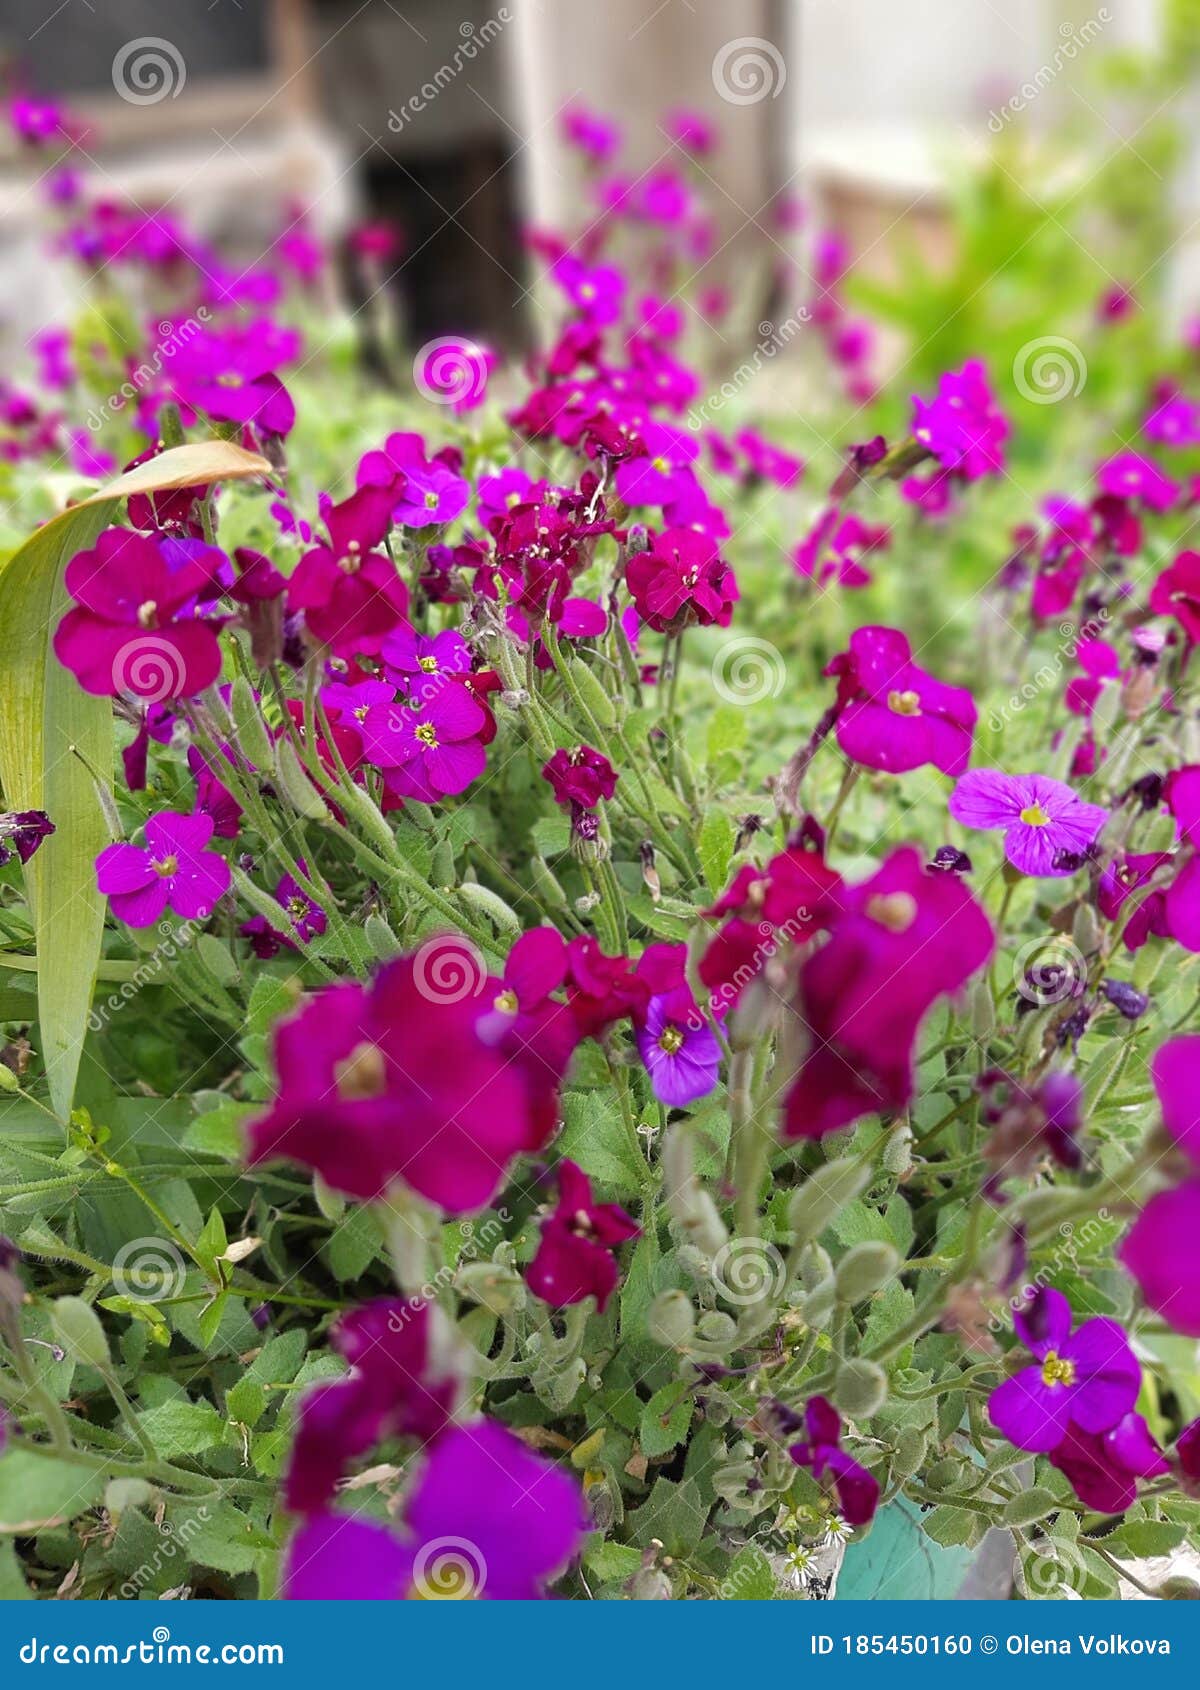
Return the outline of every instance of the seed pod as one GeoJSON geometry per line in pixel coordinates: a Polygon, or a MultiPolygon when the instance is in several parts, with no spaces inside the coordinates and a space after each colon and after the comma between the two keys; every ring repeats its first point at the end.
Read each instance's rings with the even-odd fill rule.
{"type": "Polygon", "coordinates": [[[895,1274],[900,1262],[899,1252],[890,1244],[882,1241],[864,1241],[850,1249],[839,1265],[836,1274],[836,1293],[839,1301],[853,1305],[871,1296],[895,1274]]]}
{"type": "Polygon", "coordinates": [[[908,1426],[900,1429],[892,1459],[892,1472],[895,1477],[909,1477],[921,1468],[927,1452],[927,1438],[924,1431],[916,1427],[908,1426]]]}
{"type": "Polygon", "coordinates": [[[821,1284],[832,1281],[833,1275],[832,1261],[828,1254],[820,1245],[809,1243],[801,1251],[799,1259],[799,1277],[802,1287],[807,1291],[815,1290],[821,1284]]]}
{"type": "Polygon", "coordinates": [[[231,691],[230,709],[239,748],[246,759],[260,775],[269,776],[274,767],[274,748],[251,687],[244,676],[240,675],[234,679],[231,691]]]}
{"type": "Polygon", "coordinates": [[[617,724],[617,715],[612,696],[585,662],[577,661],[571,665],[571,676],[582,703],[598,727],[606,732],[614,730],[617,724]]]}
{"type": "Polygon", "coordinates": [[[83,1363],[105,1373],[110,1367],[110,1355],[108,1343],[99,1319],[92,1307],[78,1297],[67,1296],[59,1299],[52,1305],[51,1320],[53,1329],[68,1354],[83,1363]]]}
{"type": "Polygon", "coordinates": [[[808,1326],[817,1330],[823,1329],[828,1323],[832,1315],[836,1300],[834,1279],[830,1276],[805,1295],[801,1305],[803,1316],[808,1326]]]}
{"type": "Polygon", "coordinates": [[[685,1349],[693,1337],[695,1326],[695,1311],[690,1300],[683,1291],[675,1289],[662,1292],[654,1299],[647,1313],[647,1329],[654,1342],[671,1349],[685,1349]]]}
{"type": "Polygon", "coordinates": [[[300,763],[297,753],[290,740],[285,738],[278,741],[277,752],[278,783],[288,801],[301,817],[311,820],[326,820],[328,807],[300,763]]]}
{"type": "Polygon", "coordinates": [[[853,1200],[868,1184],[871,1176],[869,1168],[857,1158],[843,1157],[816,1169],[806,1183],[793,1197],[789,1206],[788,1219],[797,1243],[804,1243],[819,1236],[843,1208],[853,1200]]]}
{"type": "Polygon", "coordinates": [[[388,961],[400,955],[403,947],[385,919],[375,911],[366,917],[364,924],[364,934],[369,948],[374,956],[381,961],[388,961]]]}
{"type": "Polygon", "coordinates": [[[834,1404],[850,1419],[859,1421],[868,1419],[881,1409],[887,1398],[887,1377],[882,1368],[866,1358],[856,1358],[843,1363],[836,1374],[833,1395],[834,1404]]]}
{"type": "Polygon", "coordinates": [[[905,1121],[892,1128],[884,1148],[882,1159],[885,1170],[901,1179],[910,1171],[912,1164],[913,1133],[909,1125],[905,1121]]]}
{"type": "Polygon", "coordinates": [[[711,1310],[701,1314],[697,1323],[697,1335],[706,1342],[715,1345],[726,1345],[734,1341],[737,1334],[737,1326],[735,1320],[723,1311],[711,1310]]]}

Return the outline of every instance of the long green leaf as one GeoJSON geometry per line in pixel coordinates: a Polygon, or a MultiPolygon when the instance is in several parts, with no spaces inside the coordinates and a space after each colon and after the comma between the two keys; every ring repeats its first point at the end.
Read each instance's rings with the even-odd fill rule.
{"type": "Polygon", "coordinates": [[[52,634],[70,602],[62,578],[73,555],[90,547],[128,495],[272,473],[267,461],[231,443],[213,441],[175,448],[125,474],[44,525],[0,569],[0,778],[9,810],[46,810],[56,828],[25,868],[26,887],[36,936],[40,1036],[53,1108],[64,1121],[70,1110],[100,957],[105,904],[95,885],[94,858],[109,838],[94,774],[109,787],[114,751],[111,701],[86,694],[52,656],[52,634]]]}

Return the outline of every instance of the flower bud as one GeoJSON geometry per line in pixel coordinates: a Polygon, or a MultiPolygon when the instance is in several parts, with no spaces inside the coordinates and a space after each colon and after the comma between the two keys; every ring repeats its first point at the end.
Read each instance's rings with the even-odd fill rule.
{"type": "Polygon", "coordinates": [[[844,1157],[819,1167],[793,1197],[789,1206],[788,1219],[797,1243],[804,1243],[819,1236],[843,1208],[853,1200],[868,1184],[871,1176],[870,1171],[858,1158],[844,1157]]]}
{"type": "Polygon", "coordinates": [[[924,1431],[916,1427],[906,1426],[901,1429],[898,1435],[891,1465],[893,1475],[898,1478],[911,1476],[921,1468],[927,1452],[927,1438],[924,1431]]]}
{"type": "Polygon", "coordinates": [[[520,1275],[512,1268],[503,1266],[493,1261],[475,1261],[461,1265],[455,1275],[455,1287],[465,1296],[499,1316],[511,1315],[525,1306],[526,1288],[520,1275]]]}
{"type": "Polygon", "coordinates": [[[728,1240],[728,1231],[709,1192],[697,1190],[691,1213],[682,1224],[685,1238],[695,1245],[711,1260],[728,1240]]]}
{"type": "Polygon", "coordinates": [[[887,1398],[887,1377],[882,1368],[866,1358],[858,1358],[843,1363],[837,1371],[833,1393],[834,1404],[849,1418],[858,1421],[868,1419],[880,1410],[887,1398]]]}
{"type": "Polygon", "coordinates": [[[1076,909],[1073,921],[1072,936],[1075,944],[1085,957],[1091,955],[1098,949],[1100,942],[1100,930],[1096,912],[1090,904],[1081,901],[1076,909]]]}
{"type": "Polygon", "coordinates": [[[882,1161],[885,1169],[898,1178],[902,1178],[910,1171],[912,1164],[913,1133],[907,1122],[901,1122],[891,1129],[883,1151],[882,1161]]]}
{"type": "Polygon", "coordinates": [[[834,1280],[832,1276],[822,1282],[804,1296],[801,1306],[804,1319],[809,1326],[817,1330],[823,1329],[828,1323],[832,1315],[836,1300],[834,1280]]]}
{"type": "Polygon", "coordinates": [[[700,1314],[696,1329],[698,1336],[707,1343],[720,1346],[732,1343],[737,1335],[736,1321],[724,1311],[711,1310],[700,1314]]]}
{"type": "Polygon", "coordinates": [[[1004,1504],[1000,1517],[1003,1524],[1012,1527],[1029,1526],[1043,1519],[1061,1505],[1048,1490],[1035,1486],[1027,1490],[1020,1491],[1004,1504]]]}
{"type": "Polygon", "coordinates": [[[234,680],[231,691],[230,708],[239,748],[246,759],[262,777],[269,779],[275,765],[274,750],[252,689],[244,676],[238,675],[234,680]]]}
{"type": "Polygon", "coordinates": [[[925,1482],[928,1489],[941,1493],[954,1492],[962,1482],[966,1471],[964,1462],[959,1457],[945,1457],[932,1465],[925,1474],[925,1482]]]}
{"type": "Polygon", "coordinates": [[[685,1349],[691,1340],[695,1329],[695,1311],[689,1298],[680,1290],[668,1290],[659,1294],[652,1303],[647,1314],[647,1328],[653,1341],[669,1349],[685,1349]]]}
{"type": "Polygon", "coordinates": [[[890,1244],[882,1241],[865,1241],[852,1247],[839,1264],[836,1275],[836,1292],[838,1300],[848,1304],[856,1304],[870,1297],[896,1273],[900,1262],[899,1252],[890,1244]]]}
{"type": "Polygon", "coordinates": [[[826,1282],[832,1280],[833,1268],[830,1256],[819,1244],[809,1243],[801,1251],[799,1259],[799,1279],[804,1290],[811,1291],[826,1282]]]}
{"type": "Polygon", "coordinates": [[[302,818],[316,821],[327,819],[327,805],[301,764],[291,741],[285,738],[277,743],[278,784],[287,800],[302,818]]]}
{"type": "Polygon", "coordinates": [[[369,948],[374,956],[381,961],[388,961],[400,955],[403,948],[387,921],[375,911],[366,917],[364,924],[364,934],[369,948]]]}
{"type": "Polygon", "coordinates": [[[52,1305],[51,1319],[53,1330],[68,1353],[78,1361],[104,1372],[110,1368],[110,1355],[108,1343],[99,1319],[94,1310],[80,1298],[67,1296],[59,1299],[52,1305]]]}

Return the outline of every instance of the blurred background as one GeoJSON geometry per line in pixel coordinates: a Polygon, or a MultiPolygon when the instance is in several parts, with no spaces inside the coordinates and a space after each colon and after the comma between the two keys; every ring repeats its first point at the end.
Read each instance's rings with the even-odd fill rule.
{"type": "MultiPolygon", "coordinates": [[[[614,0],[107,0],[0,0],[0,67],[7,99],[60,101],[76,123],[66,161],[16,134],[0,142],[0,348],[10,366],[45,325],[66,319],[79,298],[78,272],[46,251],[47,199],[108,200],[179,218],[233,262],[252,266],[301,230],[337,258],[322,278],[357,315],[365,360],[377,357],[381,300],[408,344],[459,331],[510,353],[530,343],[538,230],[575,231],[620,203],[648,228],[679,216],[679,183],[703,198],[703,215],[685,219],[688,309],[704,314],[730,367],[778,324],[815,326],[857,399],[906,363],[914,384],[979,350],[1019,348],[1050,314],[1121,312],[1124,296],[1151,290],[1178,324],[1199,292],[1200,130],[1196,125],[1200,6],[1186,0],[614,0]],[[844,307],[823,324],[821,307],[854,264],[844,307]]],[[[804,335],[787,332],[756,402],[792,378],[815,381],[804,335]]]]}

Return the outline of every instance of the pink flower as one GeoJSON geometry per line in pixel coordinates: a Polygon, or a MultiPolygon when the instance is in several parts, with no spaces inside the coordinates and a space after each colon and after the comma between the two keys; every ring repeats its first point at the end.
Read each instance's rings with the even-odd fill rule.
{"type": "Polygon", "coordinates": [[[668,528],[655,536],[650,549],[631,556],[626,567],[626,581],[640,616],[652,627],[660,631],[678,631],[692,623],[728,627],[738,592],[732,569],[721,557],[715,541],[686,528],[668,528]]]}
{"type": "Polygon", "coordinates": [[[618,776],[607,757],[588,746],[580,746],[570,751],[560,748],[543,767],[542,774],[551,785],[556,803],[563,807],[594,810],[601,801],[613,798],[618,776]]]}
{"type": "Polygon", "coordinates": [[[862,627],[852,634],[848,651],[833,659],[824,672],[839,677],[836,738],[846,757],[867,767],[899,774],[930,763],[952,777],[963,773],[969,760],[977,711],[970,692],[945,684],[912,663],[909,642],[901,632],[884,627],[862,627]]]}
{"type": "Polygon", "coordinates": [[[973,359],[966,362],[961,371],[944,373],[939,379],[937,394],[930,402],[914,395],[912,435],[947,469],[970,481],[1003,470],[1004,463],[1003,443],[1010,431],[1008,421],[999,409],[988,383],[983,362],[973,359]]]}
{"type": "Polygon", "coordinates": [[[590,1180],[575,1163],[566,1158],[558,1165],[558,1204],[552,1213],[541,1223],[541,1243],[525,1275],[532,1292],[554,1308],[579,1303],[590,1295],[596,1297],[597,1311],[602,1313],[620,1278],[613,1252],[621,1244],[640,1235],[641,1228],[616,1204],[598,1204],[593,1201],[590,1180]]]}
{"type": "Polygon", "coordinates": [[[108,896],[113,914],[132,927],[147,927],[159,920],[168,907],[185,920],[205,920],[231,885],[231,869],[222,857],[205,849],[213,835],[213,819],[205,814],[164,811],[150,817],[145,824],[145,848],[118,842],[104,848],[96,858],[97,888],[108,896]]]}
{"type": "Polygon", "coordinates": [[[428,802],[464,791],[486,768],[486,756],[482,736],[488,721],[485,711],[460,681],[448,676],[423,689],[419,699],[396,698],[391,704],[370,705],[362,718],[361,731],[366,759],[384,770],[389,790],[400,796],[428,802]]]}
{"type": "Polygon", "coordinates": [[[1150,594],[1149,607],[1156,614],[1176,617],[1190,645],[1200,644],[1200,552],[1185,550],[1177,554],[1172,563],[1158,575],[1150,594]]]}
{"type": "Polygon", "coordinates": [[[1125,451],[1102,463],[1095,474],[1102,493],[1128,500],[1139,500],[1151,509],[1160,512],[1168,510],[1180,496],[1180,487],[1162,472],[1152,460],[1134,451],[1125,451]]]}

